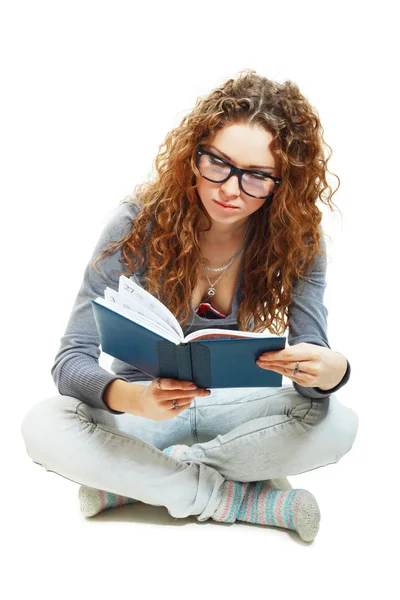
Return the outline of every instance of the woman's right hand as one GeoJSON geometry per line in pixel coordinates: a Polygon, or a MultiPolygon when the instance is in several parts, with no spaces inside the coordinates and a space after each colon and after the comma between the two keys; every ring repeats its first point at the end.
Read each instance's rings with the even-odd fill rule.
{"type": "Polygon", "coordinates": [[[157,421],[162,421],[172,419],[182,412],[187,409],[195,397],[202,397],[210,395],[210,391],[202,388],[198,388],[193,382],[187,381],[183,381],[170,378],[160,378],[152,381],[150,385],[142,387],[136,399],[135,413],[139,416],[157,421]],[[179,408],[174,408],[173,399],[179,406],[179,408]],[[158,380],[160,381],[161,390],[158,385],[158,380]]]}

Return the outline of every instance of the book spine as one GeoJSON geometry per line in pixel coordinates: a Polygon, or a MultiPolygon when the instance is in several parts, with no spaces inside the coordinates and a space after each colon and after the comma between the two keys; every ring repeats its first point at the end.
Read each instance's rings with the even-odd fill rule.
{"type": "Polygon", "coordinates": [[[176,345],[167,340],[157,341],[157,353],[159,373],[159,377],[166,377],[176,379],[183,381],[192,381],[192,371],[190,353],[190,348],[189,344],[176,345]]]}
{"type": "Polygon", "coordinates": [[[190,344],[184,344],[177,346],[178,366],[179,379],[183,381],[192,381],[193,375],[191,359],[191,353],[190,344]]]}
{"type": "Polygon", "coordinates": [[[207,388],[211,387],[212,383],[211,378],[211,370],[210,349],[201,343],[202,342],[197,343],[194,341],[188,344],[191,348],[191,355],[192,369],[194,378],[193,382],[200,387],[207,388]]]}

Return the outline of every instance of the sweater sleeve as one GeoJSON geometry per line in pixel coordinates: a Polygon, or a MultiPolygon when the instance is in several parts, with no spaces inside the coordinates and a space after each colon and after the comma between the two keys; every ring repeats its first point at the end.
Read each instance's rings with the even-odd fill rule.
{"type": "Polygon", "coordinates": [[[83,401],[92,407],[106,410],[114,414],[124,414],[120,411],[114,411],[108,407],[103,398],[106,387],[115,379],[124,379],[102,368],[98,363],[100,352],[100,341],[95,320],[91,301],[99,296],[104,296],[104,291],[107,286],[115,290],[118,289],[119,276],[125,267],[117,261],[121,256],[121,248],[109,254],[97,263],[96,267],[102,274],[97,273],[93,266],[93,262],[101,253],[105,249],[112,245],[105,242],[118,242],[132,227],[133,220],[139,211],[139,206],[126,201],[117,207],[104,228],[96,245],[90,260],[85,269],[82,282],[74,303],[65,332],[60,341],[60,345],[51,370],[51,374],[60,394],[74,397],[83,401]]]}
{"type": "MultiPolygon", "coordinates": [[[[290,346],[303,342],[310,343],[330,348],[327,333],[327,321],[328,311],[324,304],[324,296],[326,285],[326,279],[327,261],[326,254],[319,254],[313,266],[309,270],[305,279],[299,280],[294,283],[292,300],[289,310],[289,327],[288,342],[290,346]]],[[[320,399],[328,396],[343,387],[350,377],[351,369],[349,361],[347,360],[347,370],[341,381],[333,388],[329,390],[322,390],[317,387],[304,387],[293,381],[294,388],[302,395],[306,397],[320,399]]],[[[321,235],[321,249],[326,253],[326,243],[322,232],[321,235]]]]}

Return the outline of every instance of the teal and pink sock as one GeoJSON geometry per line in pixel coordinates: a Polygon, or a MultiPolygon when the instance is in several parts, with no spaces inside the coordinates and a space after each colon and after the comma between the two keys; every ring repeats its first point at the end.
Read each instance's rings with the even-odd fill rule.
{"type": "MultiPolygon", "coordinates": [[[[319,531],[320,513],[315,497],[309,492],[303,489],[285,490],[279,489],[273,480],[253,482],[238,482],[227,480],[222,484],[222,499],[212,519],[221,522],[231,522],[240,521],[286,528],[296,531],[303,541],[312,541],[319,531]]],[[[92,517],[107,509],[139,502],[138,500],[85,486],[80,486],[79,490],[80,510],[85,517],[92,517]]],[[[173,445],[163,450],[165,454],[179,459],[184,459],[184,452],[190,448],[184,445],[173,445]]]]}
{"type": "MultiPolygon", "coordinates": [[[[113,508],[125,505],[139,502],[138,500],[124,496],[82,485],[80,487],[78,492],[81,512],[85,517],[92,517],[107,509],[113,508]]],[[[185,445],[180,445],[176,444],[164,449],[163,452],[168,455],[177,458],[178,460],[182,458],[184,453],[189,447],[185,445]]]]}
{"type": "Polygon", "coordinates": [[[312,541],[318,533],[320,520],[320,511],[315,497],[308,490],[299,489],[283,490],[278,488],[272,480],[252,482],[239,482],[227,480],[222,484],[222,499],[212,519],[221,522],[234,522],[235,520],[259,524],[281,527],[296,531],[303,541],[312,541]]]}

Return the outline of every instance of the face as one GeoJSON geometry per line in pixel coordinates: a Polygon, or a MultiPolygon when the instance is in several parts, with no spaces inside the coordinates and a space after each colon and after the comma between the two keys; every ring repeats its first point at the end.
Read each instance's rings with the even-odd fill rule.
{"type": "MultiPolygon", "coordinates": [[[[226,126],[218,132],[215,137],[202,145],[204,149],[240,168],[262,172],[278,177],[275,159],[270,149],[270,144],[273,138],[272,134],[258,126],[253,126],[242,124],[235,124],[226,126]]],[[[228,227],[246,221],[249,216],[261,208],[267,200],[255,198],[246,194],[240,189],[237,175],[233,175],[223,183],[214,183],[200,176],[196,176],[196,185],[199,196],[204,207],[211,219],[212,223],[228,227]],[[218,203],[223,203],[233,208],[224,208],[218,203]]]]}

